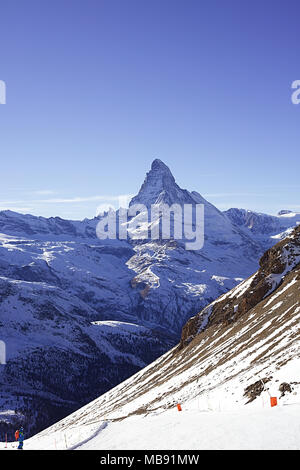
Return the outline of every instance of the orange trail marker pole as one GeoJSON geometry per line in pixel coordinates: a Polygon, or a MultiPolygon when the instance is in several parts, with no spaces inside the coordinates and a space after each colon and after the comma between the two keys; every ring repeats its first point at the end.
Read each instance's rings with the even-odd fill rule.
{"type": "Polygon", "coordinates": [[[270,401],[271,407],[277,406],[277,397],[270,397],[270,401]]]}

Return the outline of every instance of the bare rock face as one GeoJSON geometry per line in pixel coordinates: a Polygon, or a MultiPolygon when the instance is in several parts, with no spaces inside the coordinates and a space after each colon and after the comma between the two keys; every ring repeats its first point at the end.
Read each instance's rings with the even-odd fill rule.
{"type": "Polygon", "coordinates": [[[260,268],[255,274],[235,288],[229,294],[225,294],[207,307],[202,310],[199,314],[189,320],[183,328],[179,349],[184,348],[198,333],[211,326],[220,324],[227,326],[237,320],[248,312],[276,289],[281,283],[287,274],[300,264],[300,225],[294,229],[290,236],[281,241],[273,247],[266,251],[259,261],[260,268]]]}
{"type": "Polygon", "coordinates": [[[285,394],[286,392],[291,393],[292,391],[292,389],[289,383],[285,382],[281,383],[279,387],[279,391],[281,392],[281,397],[285,396],[285,394]]]}
{"type": "Polygon", "coordinates": [[[265,275],[270,274],[279,274],[283,273],[287,262],[283,259],[282,252],[282,247],[284,244],[284,240],[267,251],[265,253],[261,258],[259,263],[260,265],[261,274],[265,275]]]}
{"type": "Polygon", "coordinates": [[[179,345],[179,349],[181,349],[185,346],[197,335],[199,328],[199,318],[200,317],[196,316],[190,319],[184,326],[182,330],[181,340],[179,345]]]}
{"type": "Polygon", "coordinates": [[[265,384],[271,380],[271,378],[265,378],[260,380],[259,380],[245,388],[245,391],[244,396],[249,399],[247,403],[249,403],[255,400],[265,389],[265,384]]]}

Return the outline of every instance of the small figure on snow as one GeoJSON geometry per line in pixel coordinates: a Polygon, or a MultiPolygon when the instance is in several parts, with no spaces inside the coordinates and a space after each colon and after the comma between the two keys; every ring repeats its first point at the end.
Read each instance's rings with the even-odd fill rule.
{"type": "Polygon", "coordinates": [[[21,450],[23,449],[24,434],[24,430],[22,426],[19,431],[19,435],[18,438],[19,444],[18,449],[21,450]]]}

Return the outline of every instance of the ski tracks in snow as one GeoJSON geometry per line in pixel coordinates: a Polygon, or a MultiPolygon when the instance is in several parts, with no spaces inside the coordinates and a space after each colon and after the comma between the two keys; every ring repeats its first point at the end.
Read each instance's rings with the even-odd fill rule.
{"type": "Polygon", "coordinates": [[[70,450],[75,450],[79,448],[91,440],[95,438],[108,426],[108,422],[106,421],[104,421],[96,431],[90,436],[86,439],[67,449],[70,450]]]}

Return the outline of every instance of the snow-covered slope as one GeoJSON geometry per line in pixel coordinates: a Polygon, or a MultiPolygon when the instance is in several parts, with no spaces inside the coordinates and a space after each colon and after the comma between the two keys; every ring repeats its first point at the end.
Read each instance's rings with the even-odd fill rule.
{"type": "Polygon", "coordinates": [[[257,273],[223,296],[188,322],[183,332],[180,344],[150,365],[102,396],[28,441],[28,448],[48,448],[55,444],[65,447],[63,439],[67,435],[69,448],[136,448],[160,448],[299,448],[300,436],[299,418],[300,414],[300,226],[288,238],[266,252],[262,258],[257,273]],[[270,396],[278,398],[279,408],[270,409],[270,396]],[[217,441],[221,434],[214,429],[217,424],[222,426],[223,442],[217,441]],[[177,403],[181,404],[183,416],[176,409],[177,403]],[[250,438],[245,441],[238,433],[244,428],[243,437],[250,438]],[[139,434],[146,428],[150,430],[145,433],[139,434]],[[199,430],[199,440],[194,434],[199,430]],[[206,327],[202,328],[205,316],[206,327]]]}
{"type": "MultiPolygon", "coordinates": [[[[122,421],[111,421],[95,422],[89,425],[75,424],[62,430],[47,432],[25,441],[25,450],[64,450],[68,449],[81,450],[106,450],[110,451],[139,449],[144,450],[251,450],[300,450],[299,440],[300,432],[299,424],[300,414],[300,403],[285,405],[271,409],[266,397],[257,406],[227,411],[222,410],[214,411],[198,407],[197,402],[187,404],[179,414],[175,408],[160,414],[154,414],[146,417],[134,416],[122,421]]],[[[199,465],[203,458],[200,454],[194,453],[199,465]]],[[[16,444],[8,442],[8,450],[16,448],[16,444]]],[[[5,450],[5,444],[0,442],[0,449],[5,450]]],[[[106,453],[102,453],[102,458],[106,457],[106,453]]]]}
{"type": "Polygon", "coordinates": [[[205,230],[205,242],[202,250],[186,251],[181,240],[99,240],[96,236],[96,228],[99,218],[80,221],[68,221],[57,218],[48,219],[6,211],[0,212],[0,340],[6,340],[8,365],[0,367],[0,412],[11,417],[10,410],[18,410],[32,425],[32,429],[41,429],[109,389],[165,352],[179,340],[182,327],[191,316],[256,271],[262,246],[245,227],[240,227],[197,193],[181,189],[176,183],[169,169],[159,160],[155,160],[138,194],[130,203],[142,203],[148,207],[153,203],[204,204],[205,230]]]}

